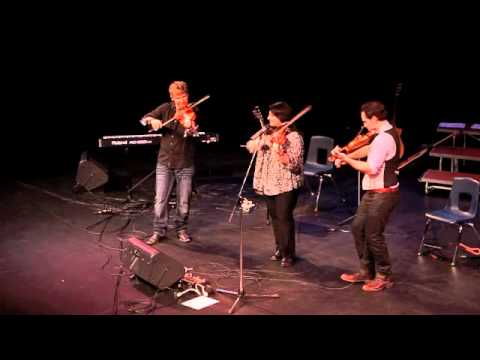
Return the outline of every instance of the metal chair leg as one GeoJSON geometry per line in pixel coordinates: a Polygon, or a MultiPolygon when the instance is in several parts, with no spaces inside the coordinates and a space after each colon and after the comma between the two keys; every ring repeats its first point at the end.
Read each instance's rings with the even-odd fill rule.
{"type": "Polygon", "coordinates": [[[310,176],[304,176],[305,182],[306,188],[307,186],[308,192],[312,195],[310,196],[314,196],[315,194],[315,193],[312,188],[311,185],[311,184],[309,180],[310,176]]]}
{"type": "Polygon", "coordinates": [[[421,242],[417,255],[420,256],[424,255],[423,254],[423,248],[426,235],[426,234],[431,223],[431,219],[427,218],[421,242]]]}
{"type": "Polygon", "coordinates": [[[313,210],[316,212],[318,212],[319,200],[321,192],[322,185],[323,181],[323,177],[321,174],[319,177],[319,185],[317,193],[315,209],[313,210]]]}
{"type": "Polygon", "coordinates": [[[456,263],[456,259],[460,242],[463,230],[463,226],[459,224],[458,233],[456,246],[455,248],[453,257],[452,261],[450,265],[453,267],[455,267],[456,263]]]}

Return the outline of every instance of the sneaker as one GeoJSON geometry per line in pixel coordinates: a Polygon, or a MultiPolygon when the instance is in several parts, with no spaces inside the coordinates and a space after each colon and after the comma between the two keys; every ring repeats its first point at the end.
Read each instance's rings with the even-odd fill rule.
{"type": "Polygon", "coordinates": [[[278,261],[282,260],[282,255],[281,257],[280,252],[278,249],[270,258],[270,260],[274,261],[278,261]]]}
{"type": "Polygon", "coordinates": [[[282,257],[281,264],[279,264],[283,267],[289,267],[293,266],[294,260],[292,257],[284,257],[283,259],[282,257]]]}
{"type": "Polygon", "coordinates": [[[390,288],[393,286],[394,282],[388,277],[379,276],[377,275],[375,279],[367,282],[366,284],[362,286],[362,290],[366,291],[367,292],[373,292],[380,291],[386,288],[390,288]]]}
{"type": "Polygon", "coordinates": [[[178,232],[177,235],[178,240],[184,243],[187,243],[192,241],[192,239],[191,237],[186,230],[182,230],[178,232]]]}
{"type": "Polygon", "coordinates": [[[372,280],[372,277],[367,274],[360,273],[356,273],[350,274],[345,273],[340,276],[340,278],[343,280],[347,282],[354,283],[358,283],[362,282],[365,283],[372,280]]]}
{"type": "Polygon", "coordinates": [[[158,232],[154,232],[151,236],[146,242],[147,245],[153,245],[162,240],[163,240],[164,236],[163,236],[158,232]]]}

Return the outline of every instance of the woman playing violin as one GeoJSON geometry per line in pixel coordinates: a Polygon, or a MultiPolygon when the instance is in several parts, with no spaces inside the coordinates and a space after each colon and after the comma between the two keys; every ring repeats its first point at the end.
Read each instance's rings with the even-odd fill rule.
{"type": "Polygon", "coordinates": [[[362,187],[365,191],[352,224],[352,234],[354,238],[357,252],[360,262],[360,272],[340,275],[342,280],[353,283],[365,283],[362,288],[365,291],[380,291],[393,285],[391,264],[387,247],[383,233],[388,220],[392,212],[399,202],[399,184],[396,172],[400,157],[400,141],[397,131],[389,122],[387,116],[387,111],[383,103],[376,101],[370,101],[361,106],[361,118],[365,128],[376,135],[371,143],[360,148],[348,154],[342,152],[338,146],[332,150],[332,155],[336,158],[335,163],[338,167],[345,163],[363,173],[362,187]],[[358,160],[367,156],[367,161],[358,160]]]}
{"type": "Polygon", "coordinates": [[[281,261],[281,266],[286,267],[291,266],[295,260],[295,227],[293,212],[297,201],[299,188],[303,185],[303,162],[304,148],[303,139],[299,132],[292,127],[288,128],[280,126],[292,118],[292,109],[286,102],[278,102],[271,105],[268,117],[269,124],[268,129],[265,133],[254,140],[250,140],[247,144],[247,149],[252,153],[258,150],[257,155],[253,185],[255,191],[266,197],[268,209],[272,222],[276,246],[276,250],[271,259],[275,261],[281,261]]]}

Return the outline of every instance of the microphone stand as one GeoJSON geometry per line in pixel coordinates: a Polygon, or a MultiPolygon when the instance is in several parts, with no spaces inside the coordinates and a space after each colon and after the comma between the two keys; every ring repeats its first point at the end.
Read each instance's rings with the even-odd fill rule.
{"type": "MultiPolygon", "coordinates": [[[[259,148],[253,153],[247,170],[240,189],[234,206],[228,220],[228,223],[231,223],[233,217],[235,212],[236,208],[241,202],[243,189],[250,172],[254,160],[259,148]]],[[[250,140],[255,140],[266,132],[268,128],[265,124],[259,108],[258,106],[255,106],[253,112],[255,116],[260,122],[261,129],[256,132],[253,136],[251,136],[250,140]]],[[[267,215],[267,223],[268,221],[268,213],[267,215]]]]}
{"type": "Polygon", "coordinates": [[[244,249],[244,241],[245,235],[244,235],[243,212],[248,213],[252,205],[247,205],[248,200],[244,198],[239,197],[238,201],[240,206],[240,250],[239,261],[240,265],[239,274],[239,287],[238,291],[234,291],[230,290],[217,288],[216,291],[222,293],[238,296],[230,309],[228,313],[232,314],[235,308],[239,303],[242,299],[243,300],[248,297],[257,298],[279,298],[279,294],[246,294],[244,287],[244,269],[243,265],[244,249]]]}
{"type": "MultiPolygon", "coordinates": [[[[236,209],[239,204],[241,203],[242,195],[245,184],[248,177],[255,158],[257,154],[258,150],[258,148],[252,155],[249,166],[247,170],[237,197],[236,201],[228,220],[228,223],[231,223],[233,217],[236,209]]],[[[240,213],[241,215],[241,210],[240,213]]]]}
{"type": "Polygon", "coordinates": [[[132,200],[132,194],[133,190],[140,186],[143,183],[149,178],[154,175],[156,171],[156,166],[155,169],[150,172],[150,173],[140,180],[130,188],[127,191],[127,198],[128,200],[132,200]]]}

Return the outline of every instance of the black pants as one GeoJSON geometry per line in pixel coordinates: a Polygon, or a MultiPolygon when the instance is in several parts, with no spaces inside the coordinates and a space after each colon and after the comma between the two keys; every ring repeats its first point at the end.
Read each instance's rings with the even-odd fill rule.
{"type": "Polygon", "coordinates": [[[298,189],[296,189],[291,191],[272,196],[266,196],[268,210],[272,223],[275,239],[276,247],[282,257],[295,257],[295,225],[293,216],[293,212],[297,202],[298,196],[298,189]]]}
{"type": "Polygon", "coordinates": [[[356,249],[359,257],[361,268],[361,272],[369,274],[373,276],[377,273],[386,276],[390,276],[392,271],[391,264],[387,247],[383,233],[387,222],[391,213],[398,203],[400,198],[399,192],[376,193],[367,191],[363,196],[352,226],[352,231],[355,241],[356,249]]]}

